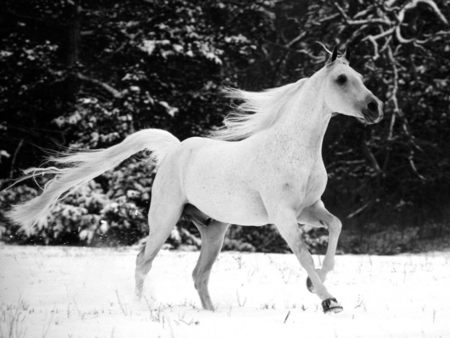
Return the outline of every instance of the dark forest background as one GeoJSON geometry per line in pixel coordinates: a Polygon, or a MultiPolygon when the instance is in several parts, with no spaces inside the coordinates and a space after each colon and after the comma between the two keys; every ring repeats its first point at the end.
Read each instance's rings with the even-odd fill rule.
{"type": "MultiPolygon", "coordinates": [[[[0,174],[3,189],[26,168],[41,164],[49,150],[98,148],[111,146],[137,130],[150,127],[169,130],[181,139],[206,133],[220,123],[233,104],[220,94],[224,86],[256,90],[282,85],[310,75],[323,66],[325,55],[319,41],[332,48],[336,45],[348,50],[351,66],[364,75],[366,84],[385,104],[385,118],[380,124],[367,127],[348,117],[333,118],[326,136],[323,152],[330,179],[324,200],[329,210],[341,218],[344,228],[339,248],[344,252],[393,253],[434,248],[449,244],[450,235],[450,78],[450,2],[443,0],[334,1],[280,0],[251,1],[135,0],[110,1],[104,0],[4,0],[0,6],[0,174]]],[[[47,178],[37,177],[35,182],[27,182],[0,192],[0,236],[3,241],[21,243],[112,245],[133,244],[147,234],[146,218],[154,175],[142,159],[147,154],[139,154],[86,186],[57,205],[52,213],[48,227],[28,238],[3,216],[11,204],[26,200],[37,194],[47,178]]],[[[228,233],[225,249],[286,252],[287,247],[272,226],[260,228],[234,226],[228,233]]],[[[182,220],[167,243],[172,247],[199,247],[199,237],[192,225],[182,220]]],[[[326,231],[314,230],[304,234],[313,249],[320,252],[326,243],[326,231]]]]}

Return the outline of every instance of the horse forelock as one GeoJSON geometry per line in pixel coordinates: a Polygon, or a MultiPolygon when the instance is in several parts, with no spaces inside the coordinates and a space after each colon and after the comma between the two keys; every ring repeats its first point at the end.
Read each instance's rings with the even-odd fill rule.
{"type": "Polygon", "coordinates": [[[235,110],[226,117],[224,121],[224,125],[210,134],[213,138],[232,141],[245,139],[259,132],[270,128],[283,114],[286,109],[286,104],[290,101],[292,97],[299,94],[304,84],[308,78],[304,78],[299,81],[282,86],[258,92],[254,92],[235,89],[226,89],[226,95],[230,98],[242,101],[235,110]]]}

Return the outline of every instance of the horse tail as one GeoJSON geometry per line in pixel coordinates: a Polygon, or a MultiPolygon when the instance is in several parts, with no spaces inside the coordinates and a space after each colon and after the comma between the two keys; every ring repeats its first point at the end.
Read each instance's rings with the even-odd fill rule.
{"type": "Polygon", "coordinates": [[[152,150],[152,156],[156,161],[156,166],[173,149],[180,144],[180,140],[167,131],[156,129],[145,129],[132,134],[126,138],[120,143],[109,148],[71,153],[60,153],[48,160],[64,167],[58,167],[34,168],[27,170],[32,172],[19,179],[16,183],[39,174],[51,174],[55,175],[44,187],[42,194],[22,204],[16,205],[7,213],[8,218],[21,226],[22,230],[29,234],[33,232],[35,226],[42,227],[46,224],[48,215],[53,205],[59,200],[63,198],[85,183],[108,170],[112,169],[137,152],[144,150],[152,150]]]}

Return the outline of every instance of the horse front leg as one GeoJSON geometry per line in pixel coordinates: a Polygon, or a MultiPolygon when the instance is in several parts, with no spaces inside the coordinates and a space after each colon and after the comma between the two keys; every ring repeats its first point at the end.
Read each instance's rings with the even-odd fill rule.
{"type": "MultiPolygon", "coordinates": [[[[329,233],[328,244],[322,267],[318,272],[323,282],[325,280],[328,273],[334,269],[335,263],[335,256],[338,242],[342,227],[341,221],[327,210],[321,200],[320,200],[311,206],[303,210],[299,218],[299,222],[308,224],[317,227],[327,227],[329,233]]],[[[312,286],[310,281],[308,281],[308,289],[311,291],[312,286]]]]}
{"type": "MultiPolygon", "coordinates": [[[[294,253],[305,270],[307,271],[309,280],[312,282],[314,293],[316,293],[322,301],[323,312],[338,312],[342,311],[342,307],[332,295],[328,291],[324,285],[323,282],[320,271],[317,271],[314,266],[314,262],[306,244],[302,239],[300,230],[297,222],[297,218],[294,211],[289,209],[284,209],[278,210],[274,218],[277,227],[281,235],[286,241],[291,249],[294,253]]],[[[326,263],[327,269],[331,266],[333,262],[331,259],[332,247],[326,263]]]]}

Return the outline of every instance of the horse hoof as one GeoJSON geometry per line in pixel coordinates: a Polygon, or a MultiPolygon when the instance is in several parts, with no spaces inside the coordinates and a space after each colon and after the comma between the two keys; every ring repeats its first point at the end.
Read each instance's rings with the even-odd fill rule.
{"type": "Polygon", "coordinates": [[[310,291],[312,293],[314,292],[313,285],[311,279],[308,277],[307,276],[306,282],[306,286],[309,292],[310,291]]]}
{"type": "Polygon", "coordinates": [[[326,298],[322,303],[323,312],[326,313],[338,313],[344,310],[343,309],[343,308],[338,302],[335,298],[326,298]]]}

